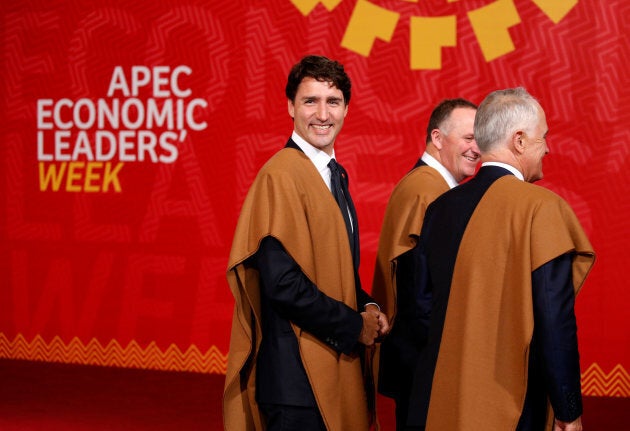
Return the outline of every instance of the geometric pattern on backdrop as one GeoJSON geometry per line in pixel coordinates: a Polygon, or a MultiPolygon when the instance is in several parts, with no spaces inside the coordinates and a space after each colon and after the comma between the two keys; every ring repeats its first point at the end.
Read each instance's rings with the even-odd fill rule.
{"type": "MultiPolygon", "coordinates": [[[[213,346],[205,352],[201,352],[196,346],[192,345],[183,351],[174,344],[162,351],[153,341],[144,348],[134,341],[122,347],[115,339],[104,345],[94,338],[85,345],[79,338],[74,338],[68,343],[64,343],[60,337],[55,337],[48,343],[39,335],[28,341],[20,334],[11,341],[0,332],[0,358],[79,364],[172,371],[226,374],[227,354],[223,355],[217,347],[213,346]]],[[[617,364],[609,372],[605,372],[598,364],[594,363],[587,367],[581,375],[582,393],[587,396],[630,397],[630,376],[621,364],[617,364]]]]}

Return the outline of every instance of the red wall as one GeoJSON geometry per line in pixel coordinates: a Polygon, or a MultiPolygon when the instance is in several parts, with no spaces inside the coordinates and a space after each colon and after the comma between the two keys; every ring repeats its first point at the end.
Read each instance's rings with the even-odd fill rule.
{"type": "Polygon", "coordinates": [[[225,278],[227,258],[240,205],[259,166],[285,143],[292,129],[283,90],[289,67],[307,53],[323,54],[342,61],[353,81],[353,96],[345,126],[337,141],[336,153],[349,172],[360,219],[363,284],[370,286],[380,225],[390,191],[422,152],[426,123],[432,107],[444,97],[464,97],[478,103],[492,90],[522,85],[538,98],[548,114],[550,154],[545,160],[545,186],[565,197],[573,206],[598,253],[597,262],[576,304],[586,394],[630,396],[630,332],[626,323],[630,286],[625,271],[630,263],[624,249],[630,235],[627,172],[630,135],[627,21],[630,5],[621,1],[466,0],[378,1],[357,0],[189,1],[31,1],[2,2],[0,33],[2,47],[0,113],[0,357],[224,373],[233,303],[225,278]],[[100,104],[121,115],[99,122],[100,104]]]}

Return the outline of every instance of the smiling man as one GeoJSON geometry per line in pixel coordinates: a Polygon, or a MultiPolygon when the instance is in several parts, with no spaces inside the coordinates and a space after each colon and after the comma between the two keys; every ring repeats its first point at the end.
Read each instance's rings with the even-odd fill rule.
{"type": "Polygon", "coordinates": [[[363,346],[374,344],[375,339],[388,331],[387,319],[373,300],[361,287],[358,275],[359,257],[359,228],[356,212],[348,191],[348,175],[335,159],[334,145],[348,111],[352,85],[341,64],[321,56],[306,56],[289,73],[286,89],[289,115],[293,118],[294,130],[285,147],[273,156],[260,170],[245,199],[236,229],[228,265],[228,281],[236,301],[224,393],[224,426],[227,431],[258,430],[342,431],[351,430],[363,431],[369,429],[368,393],[364,385],[361,362],[363,346]]]}
{"type": "Polygon", "coordinates": [[[560,196],[532,183],[542,178],[543,159],[549,151],[546,139],[548,128],[543,107],[523,87],[491,92],[480,105],[475,118],[474,131],[481,154],[482,165],[475,177],[468,182],[441,195],[427,209],[414,262],[424,276],[425,298],[430,316],[427,340],[413,375],[407,430],[445,431],[510,430],[525,431],[560,430],[581,431],[582,406],[576,317],[574,312],[575,298],[594,262],[595,253],[574,212],[560,196]]]}
{"type": "Polygon", "coordinates": [[[427,127],[426,150],[413,168],[394,188],[387,207],[380,238],[372,293],[392,323],[392,332],[380,346],[380,366],[379,389],[384,395],[394,398],[396,406],[397,429],[401,429],[406,419],[412,372],[420,352],[426,341],[426,329],[428,313],[417,296],[417,284],[422,279],[412,264],[411,256],[418,239],[427,206],[441,194],[454,187],[464,179],[474,174],[480,157],[473,133],[476,105],[464,99],[445,99],[434,108],[427,127]]]}

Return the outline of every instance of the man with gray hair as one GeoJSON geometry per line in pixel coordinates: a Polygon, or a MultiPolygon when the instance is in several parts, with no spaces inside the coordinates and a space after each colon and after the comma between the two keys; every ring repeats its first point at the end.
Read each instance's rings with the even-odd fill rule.
{"type": "Polygon", "coordinates": [[[492,92],[480,105],[475,118],[474,133],[481,155],[482,167],[472,180],[440,196],[428,207],[421,233],[415,263],[426,276],[426,295],[431,298],[428,340],[416,368],[406,429],[448,430],[544,430],[581,430],[582,402],[574,300],[594,262],[595,253],[575,214],[563,199],[547,189],[531,184],[543,177],[542,159],[549,151],[546,140],[548,129],[545,114],[540,104],[522,87],[492,92]]]}

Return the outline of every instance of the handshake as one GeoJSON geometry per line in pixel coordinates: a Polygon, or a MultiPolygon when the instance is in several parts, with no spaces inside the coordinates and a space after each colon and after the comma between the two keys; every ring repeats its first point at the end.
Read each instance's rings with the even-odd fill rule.
{"type": "Polygon", "coordinates": [[[367,346],[373,345],[378,338],[387,335],[391,329],[386,315],[380,311],[376,305],[368,304],[365,311],[360,313],[363,319],[363,326],[359,338],[359,342],[367,346]]]}

